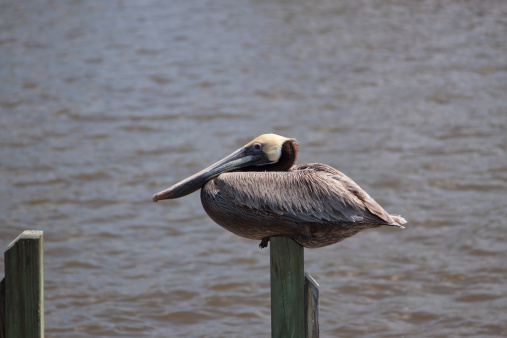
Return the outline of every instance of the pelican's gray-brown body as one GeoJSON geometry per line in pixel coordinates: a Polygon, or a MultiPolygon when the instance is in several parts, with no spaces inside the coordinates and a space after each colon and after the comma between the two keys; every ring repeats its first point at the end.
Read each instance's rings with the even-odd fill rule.
{"type": "Polygon", "coordinates": [[[315,248],[334,244],[361,231],[383,225],[397,225],[397,216],[391,216],[349,178],[334,168],[321,164],[304,164],[295,166],[285,172],[240,172],[224,173],[208,182],[201,190],[201,201],[206,212],[217,224],[242,237],[260,240],[267,237],[278,235],[290,236],[304,247],[315,248]]]}
{"type": "Polygon", "coordinates": [[[297,153],[297,147],[294,140],[271,134],[264,134],[224,159],[168,189],[155,195],[154,200],[180,197],[201,187],[201,200],[206,213],[218,224],[239,236],[263,241],[260,245],[265,246],[270,236],[289,236],[306,248],[316,248],[333,244],[367,229],[387,225],[402,227],[406,221],[400,216],[390,215],[352,180],[339,171],[327,165],[318,163],[294,165],[297,153]]]}

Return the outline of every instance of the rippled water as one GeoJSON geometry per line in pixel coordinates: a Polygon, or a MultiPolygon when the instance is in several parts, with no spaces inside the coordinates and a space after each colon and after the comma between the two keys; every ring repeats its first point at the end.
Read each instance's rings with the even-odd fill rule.
{"type": "Polygon", "coordinates": [[[447,336],[507,336],[507,130],[507,3],[500,1],[441,2],[437,1],[202,1],[68,1],[0,1],[0,247],[5,248],[24,229],[44,229],[46,336],[268,336],[270,331],[269,250],[259,250],[256,241],[244,240],[225,231],[205,216],[197,193],[178,200],[151,203],[152,194],[218,160],[261,133],[274,132],[300,141],[299,162],[326,162],[352,177],[391,213],[400,213],[410,221],[406,230],[384,228],[367,231],[332,247],[305,251],[305,266],[321,286],[321,336],[447,336]]]}

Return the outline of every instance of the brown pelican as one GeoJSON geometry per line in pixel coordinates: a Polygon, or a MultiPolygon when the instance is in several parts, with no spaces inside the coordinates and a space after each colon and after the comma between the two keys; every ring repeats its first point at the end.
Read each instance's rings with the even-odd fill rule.
{"type": "Polygon", "coordinates": [[[290,237],[303,246],[309,248],[316,248],[333,244],[364,230],[386,225],[402,228],[406,221],[399,215],[390,215],[374,200],[351,179],[339,171],[325,164],[315,163],[294,165],[298,149],[295,139],[286,138],[275,134],[265,134],[256,138],[238,150],[216,163],[153,196],[153,201],[178,198],[191,193],[201,188],[201,202],[209,217],[221,226],[239,236],[251,239],[261,240],[260,247],[266,247],[271,236],[285,236],[290,237]]]}

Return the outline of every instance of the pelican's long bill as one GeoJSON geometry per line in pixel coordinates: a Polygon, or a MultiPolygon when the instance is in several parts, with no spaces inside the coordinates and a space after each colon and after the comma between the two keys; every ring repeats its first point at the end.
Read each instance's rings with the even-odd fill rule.
{"type": "Polygon", "coordinates": [[[248,145],[239,149],[221,160],[193,175],[166,189],[154,195],[152,199],[154,202],[165,199],[173,199],[185,196],[201,188],[205,183],[223,173],[232,171],[249,166],[272,163],[266,153],[265,153],[248,145]]]}

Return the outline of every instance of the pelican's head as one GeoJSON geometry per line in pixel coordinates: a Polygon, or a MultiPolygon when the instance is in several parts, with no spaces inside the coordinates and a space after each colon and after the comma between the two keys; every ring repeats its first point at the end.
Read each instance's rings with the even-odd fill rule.
{"type": "Polygon", "coordinates": [[[276,134],[263,134],[246,144],[243,148],[247,148],[250,147],[254,150],[260,150],[263,154],[269,161],[269,162],[263,164],[268,164],[275,163],[279,160],[282,153],[282,149],[283,145],[286,141],[293,140],[276,134]]]}
{"type": "MultiPolygon", "coordinates": [[[[231,154],[214,164],[193,175],[165,190],[158,193],[153,196],[153,202],[164,199],[172,199],[181,197],[189,194],[199,189],[210,180],[225,172],[236,171],[248,167],[253,168],[277,163],[280,161],[285,145],[290,143],[295,148],[295,140],[274,134],[263,134],[245,145],[231,154]]],[[[295,149],[294,151],[294,159],[295,161],[295,149]]]]}

